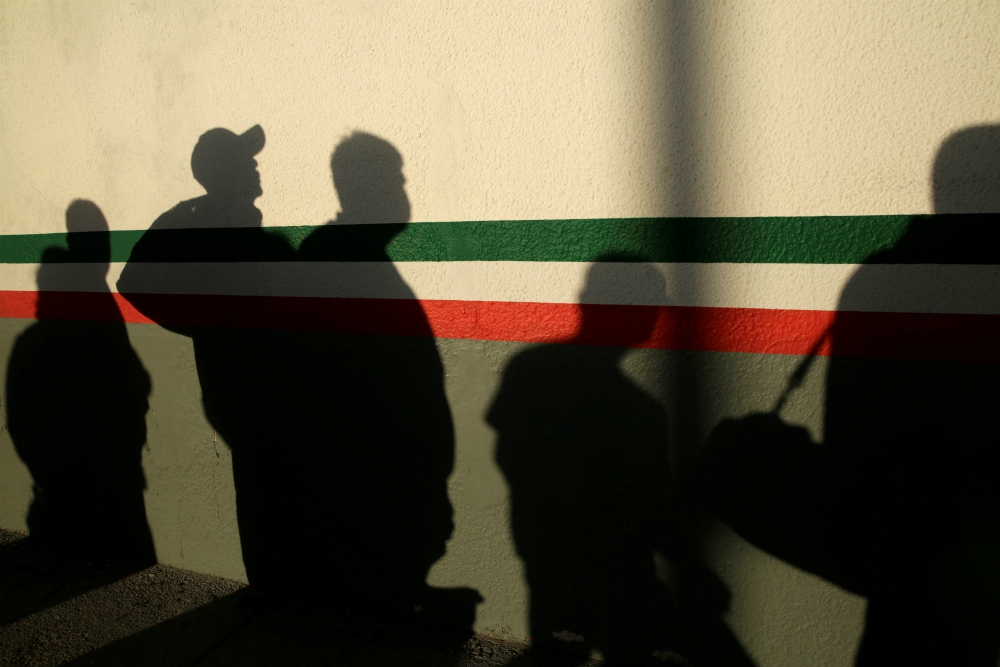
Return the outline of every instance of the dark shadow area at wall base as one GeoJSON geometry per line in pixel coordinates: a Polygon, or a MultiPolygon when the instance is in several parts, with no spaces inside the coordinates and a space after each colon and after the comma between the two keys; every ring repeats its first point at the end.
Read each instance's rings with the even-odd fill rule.
{"type": "MultiPolygon", "coordinates": [[[[176,667],[182,665],[260,667],[283,665],[358,667],[540,667],[598,667],[616,664],[596,659],[583,658],[567,652],[529,646],[485,637],[475,636],[414,617],[406,620],[373,616],[354,611],[312,607],[264,600],[247,589],[66,663],[72,667],[114,667],[140,664],[149,667],[176,667]]],[[[665,655],[655,663],[672,667],[688,664],[677,656],[665,655]]],[[[698,662],[705,665],[723,665],[728,663],[698,662]]]]}
{"type": "Polygon", "coordinates": [[[70,665],[91,666],[142,664],[152,666],[197,665],[238,665],[250,667],[277,665],[356,665],[360,667],[390,665],[430,665],[442,667],[458,663],[468,649],[471,635],[465,630],[449,628],[421,618],[412,609],[408,618],[379,616],[334,606],[312,606],[260,596],[249,588],[177,617],[77,659],[70,665]]]}
{"type": "Polygon", "coordinates": [[[63,558],[59,554],[17,534],[0,531],[0,626],[48,609],[90,591],[117,581],[148,567],[147,562],[87,562],[63,558]]]}
{"type": "Polygon", "coordinates": [[[247,587],[235,593],[179,616],[167,620],[160,624],[79,657],[67,664],[100,666],[121,665],[145,665],[150,667],[198,664],[220,648],[229,639],[250,622],[259,611],[261,603],[247,587]]]}
{"type": "Polygon", "coordinates": [[[0,530],[0,599],[2,606],[0,625],[0,664],[13,666],[28,665],[37,666],[62,664],[178,615],[227,596],[243,587],[240,583],[178,570],[166,566],[135,563],[113,563],[70,560],[22,535],[0,530]]]}
{"type": "Polygon", "coordinates": [[[29,537],[0,530],[3,618],[0,624],[0,664],[13,666],[78,665],[164,665],[352,665],[378,667],[400,665],[506,665],[524,650],[524,646],[472,636],[467,627],[469,620],[441,617],[447,608],[434,607],[388,615],[357,608],[335,599],[314,600],[312,604],[262,594],[244,584],[160,565],[130,567],[39,559],[29,537]]]}

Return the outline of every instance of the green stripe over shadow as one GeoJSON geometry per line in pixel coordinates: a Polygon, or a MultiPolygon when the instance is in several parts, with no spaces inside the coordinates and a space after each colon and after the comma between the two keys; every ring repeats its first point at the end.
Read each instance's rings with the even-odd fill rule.
{"type": "MultiPolygon", "coordinates": [[[[992,242],[995,214],[971,215],[711,218],[646,218],[418,223],[402,226],[386,250],[391,261],[525,261],[568,262],[592,261],[609,252],[626,253],[651,262],[689,262],[859,264],[905,240],[906,252],[885,252],[876,261],[887,263],[997,264],[996,243],[992,242]]],[[[156,254],[144,253],[143,261],[183,262],[272,261],[279,258],[261,251],[261,229],[207,229],[158,230],[156,242],[148,244],[156,254]]],[[[382,248],[387,231],[384,225],[330,226],[308,255],[282,256],[281,260],[338,261],[386,261],[382,248]]],[[[39,263],[45,247],[66,247],[66,233],[10,235],[0,237],[0,263],[39,263]]],[[[99,261],[107,256],[107,235],[89,232],[77,234],[71,261],[99,261]]],[[[111,261],[128,262],[133,246],[145,232],[131,230],[110,233],[111,261]]],[[[320,227],[265,227],[265,234],[283,237],[293,249],[320,227]]],[[[63,253],[51,253],[52,261],[60,261],[63,253]]]]}

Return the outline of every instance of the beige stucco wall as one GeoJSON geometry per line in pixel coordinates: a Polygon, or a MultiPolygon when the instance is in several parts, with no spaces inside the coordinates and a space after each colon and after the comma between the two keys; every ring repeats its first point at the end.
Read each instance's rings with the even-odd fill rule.
{"type": "Polygon", "coordinates": [[[929,166],[942,139],[961,127],[997,120],[1000,10],[995,2],[887,2],[863,6],[839,2],[668,3],[600,2],[467,4],[441,2],[215,3],[17,2],[3,2],[0,232],[58,230],[67,201],[83,196],[99,202],[113,228],[143,228],[170,203],[199,193],[187,167],[193,141],[209,127],[263,125],[269,144],[260,156],[266,224],[317,224],[337,211],[326,162],[336,139],[359,127],[393,142],[404,156],[414,221],[665,215],[688,212],[706,215],[817,215],[927,212],[929,166]]]}
{"type": "MultiPolygon", "coordinates": [[[[0,16],[0,234],[62,231],[65,206],[76,197],[98,202],[113,229],[142,229],[169,206],[202,192],[190,176],[190,151],[200,133],[220,125],[239,132],[259,122],[268,136],[259,160],[264,195],[259,201],[266,225],[319,225],[338,211],[327,162],[338,139],[358,128],[386,138],[403,154],[413,221],[591,218],[670,215],[731,216],[904,214],[930,212],[930,167],[941,141],[959,128],[1000,121],[1000,3],[896,0],[874,4],[837,2],[499,2],[236,2],[225,3],[27,2],[1,0],[0,16]]],[[[186,342],[165,332],[132,327],[132,341],[154,378],[154,418],[171,427],[150,428],[147,507],[161,561],[228,576],[242,577],[225,448],[218,454],[194,392],[197,381],[186,342]]],[[[492,432],[483,422],[502,359],[442,348],[459,437],[455,484],[456,534],[448,554],[432,572],[432,584],[476,586],[485,596],[476,628],[526,633],[525,585],[506,530],[504,481],[492,461],[492,432]]],[[[723,530],[713,536],[712,562],[735,594],[729,623],[760,665],[849,665],[860,628],[863,602],[754,550],[723,530]]],[[[4,475],[2,526],[22,528],[30,482],[5,439],[0,452],[4,475]]],[[[770,398],[720,372],[725,414],[767,408],[770,398]]],[[[816,378],[804,404],[790,407],[789,419],[819,429],[822,381],[816,378]]]]}

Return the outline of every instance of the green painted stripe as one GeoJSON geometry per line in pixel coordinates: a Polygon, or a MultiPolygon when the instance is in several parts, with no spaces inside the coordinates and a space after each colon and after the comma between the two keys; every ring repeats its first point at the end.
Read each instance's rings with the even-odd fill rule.
{"type": "MultiPolygon", "coordinates": [[[[892,264],[1000,264],[995,234],[997,215],[978,215],[708,218],[657,218],[423,223],[397,227],[399,233],[386,248],[392,261],[593,261],[608,253],[628,253],[649,262],[686,262],[855,264],[870,261],[892,264]]],[[[267,237],[278,236],[286,240],[289,254],[275,253],[275,248],[284,244],[263,243],[260,229],[215,229],[157,230],[143,261],[365,261],[386,261],[383,245],[388,231],[384,224],[318,227],[271,227],[266,230],[267,237]],[[324,229],[306,252],[291,256],[290,252],[318,229],[324,229]]],[[[67,233],[0,236],[0,263],[107,261],[107,235],[91,232],[76,234],[73,253],[43,252],[51,246],[67,248],[67,233]]],[[[117,231],[110,233],[111,261],[127,261],[143,231],[117,231]]]]}

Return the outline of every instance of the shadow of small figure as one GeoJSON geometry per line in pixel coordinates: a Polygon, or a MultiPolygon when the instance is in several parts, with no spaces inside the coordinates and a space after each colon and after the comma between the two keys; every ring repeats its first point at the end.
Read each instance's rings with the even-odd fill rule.
{"type": "Polygon", "coordinates": [[[105,280],[110,260],[110,235],[102,211],[92,202],[76,199],[66,211],[68,249],[53,247],[45,249],[39,274],[38,321],[17,338],[8,365],[7,383],[9,428],[17,452],[32,473],[34,494],[27,521],[32,541],[42,544],[69,558],[92,561],[127,562],[156,562],[144,504],[145,480],[141,465],[141,451],[147,439],[145,423],[151,381],[130,344],[123,319],[105,280]],[[75,310],[90,321],[63,319],[75,310]]]}
{"type": "MultiPolygon", "coordinates": [[[[533,347],[515,357],[504,371],[501,387],[486,417],[498,435],[496,459],[511,489],[511,521],[517,552],[523,561],[530,590],[530,621],[533,649],[525,664],[540,661],[547,652],[547,662],[578,663],[596,649],[612,662],[661,664],[672,656],[680,663],[677,610],[670,590],[657,576],[656,562],[678,550],[671,534],[671,476],[668,452],[668,416],[663,407],[625,374],[620,366],[628,349],[650,338],[659,315],[656,306],[637,306],[624,311],[592,304],[607,292],[611,263],[642,261],[631,255],[603,255],[591,268],[581,298],[581,322],[577,333],[569,340],[533,347]],[[620,347],[601,347],[593,344],[607,331],[616,332],[620,347]],[[566,649],[579,655],[575,660],[565,654],[566,649]]],[[[635,283],[655,301],[664,298],[664,277],[650,265],[642,265],[642,278],[635,283]]]]}
{"type": "Polygon", "coordinates": [[[454,465],[454,435],[451,413],[445,396],[443,367],[426,314],[389,259],[386,246],[409,224],[410,207],[404,184],[402,156],[388,141],[357,131],[339,143],[331,158],[331,171],[342,209],[335,220],[311,233],[298,250],[300,260],[319,262],[354,261],[378,262],[384,287],[404,298],[372,302],[385,304],[386,310],[358,313],[349,330],[364,331],[366,318],[389,319],[400,335],[389,336],[330,333],[301,333],[296,342],[300,383],[296,389],[299,439],[312,447],[301,481],[313,500],[307,512],[324,531],[315,537],[320,544],[307,555],[311,567],[322,572],[331,597],[383,612],[432,617],[469,629],[473,623],[476,605],[482,598],[474,589],[441,589],[425,584],[429,569],[443,554],[454,525],[446,481],[454,465]]]}

